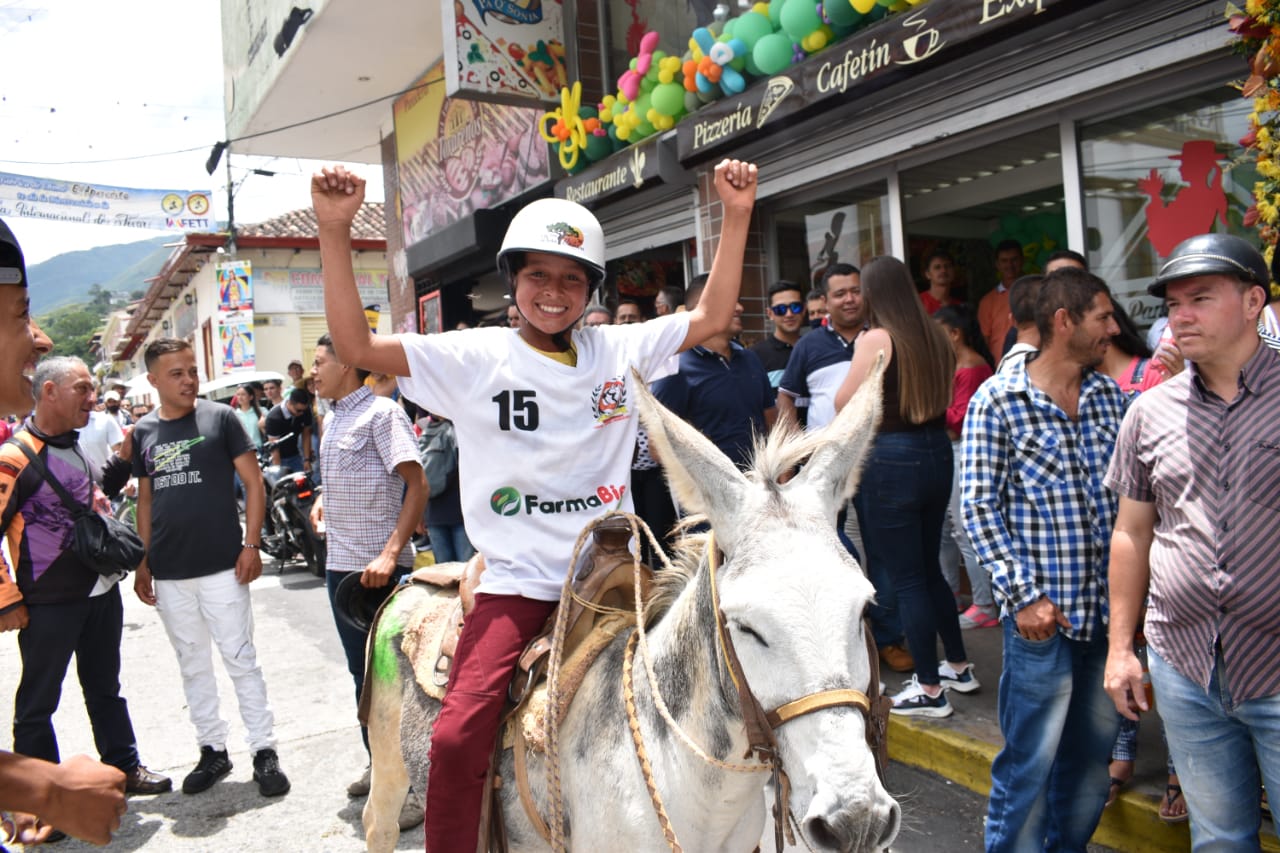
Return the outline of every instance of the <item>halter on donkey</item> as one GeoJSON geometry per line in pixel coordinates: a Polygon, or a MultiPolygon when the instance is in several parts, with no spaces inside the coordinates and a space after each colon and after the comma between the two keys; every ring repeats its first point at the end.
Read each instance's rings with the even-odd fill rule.
{"type": "MultiPolygon", "coordinates": [[[[884,851],[898,833],[899,809],[878,778],[861,703],[871,706],[877,685],[861,619],[874,591],[835,536],[835,513],[853,490],[880,413],[881,364],[842,413],[825,430],[802,436],[777,432],[758,449],[751,471],[741,473],[702,436],[641,392],[641,411],[681,504],[708,517],[724,561],[715,571],[704,539],[687,540],[677,566],[658,575],[663,591],[649,607],[647,631],[624,631],[598,655],[556,732],[548,731],[548,755],[528,751],[528,796],[544,820],[563,810],[550,835],[575,850],[687,850],[744,853],[758,846],[765,822],[764,785],[771,772],[790,783],[780,791],[804,844],[815,850],[884,851]],[[763,709],[779,709],[813,695],[821,697],[784,725],[770,721],[763,709]],[[806,467],[786,484],[777,480],[802,460],[806,467]],[[638,657],[643,672],[631,679],[631,657],[638,657]]],[[[369,721],[374,785],[364,816],[370,850],[391,850],[396,840],[395,817],[410,779],[424,780],[431,722],[439,706],[419,690],[391,626],[375,628],[370,669],[385,677],[372,679],[369,721]]],[[[509,749],[497,769],[503,781],[499,794],[511,850],[547,850],[549,845],[521,806],[509,749]]]]}

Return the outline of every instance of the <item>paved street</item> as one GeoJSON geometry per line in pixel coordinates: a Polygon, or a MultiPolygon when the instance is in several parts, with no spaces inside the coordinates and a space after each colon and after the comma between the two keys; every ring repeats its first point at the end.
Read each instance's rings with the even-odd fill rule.
{"type": "MultiPolygon", "coordinates": [[[[347,799],[344,788],[364,767],[364,753],[356,726],[351,684],[330,616],[324,586],[296,563],[279,575],[277,563],[268,562],[264,577],[253,585],[257,645],[275,715],[281,763],[294,785],[289,795],[271,801],[260,796],[252,779],[252,767],[230,682],[216,664],[225,716],[232,723],[229,747],[235,770],[210,791],[192,797],[176,792],[160,796],[132,798],[121,830],[108,850],[214,851],[362,851],[361,809],[364,801],[347,799]]],[[[133,596],[131,581],[124,591],[125,614],[123,682],[145,765],[173,777],[176,786],[196,762],[198,751],[186,712],[176,661],[157,615],[133,596]]],[[[904,828],[894,851],[909,853],[980,850],[985,802],[980,796],[929,773],[894,764],[890,772],[889,787],[904,807],[904,828]]],[[[74,671],[64,684],[64,701],[54,720],[64,756],[80,752],[96,755],[74,671]]],[[[0,635],[0,683],[12,690],[20,673],[15,634],[0,635]]],[[[0,743],[11,744],[12,700],[0,696],[0,743]]],[[[399,850],[422,850],[424,837],[420,828],[401,836],[399,850]]],[[[98,849],[70,839],[50,849],[69,851],[98,849]]],[[[773,850],[771,832],[761,849],[773,850]]]]}
{"type": "MultiPolygon", "coordinates": [[[[214,851],[356,851],[364,849],[359,815],[364,801],[347,799],[345,788],[366,763],[356,724],[352,685],[330,615],[324,585],[296,563],[281,574],[269,557],[264,576],[253,585],[257,646],[275,716],[281,763],[293,785],[288,795],[271,801],[260,796],[252,779],[252,766],[231,683],[216,663],[224,717],[232,723],[228,747],[235,767],[229,776],[206,793],[191,796],[175,793],[130,799],[130,810],[109,850],[214,851]]],[[[173,777],[176,789],[199,756],[188,718],[175,657],[157,615],[134,596],[130,579],[124,591],[123,683],[145,765],[173,777]]],[[[63,702],[54,720],[63,755],[96,753],[73,669],[64,685],[63,702]]],[[[0,635],[0,682],[11,692],[20,672],[15,634],[0,635]]],[[[0,744],[11,745],[12,693],[0,698],[0,744]]],[[[400,849],[422,850],[421,828],[402,837],[400,849]]],[[[68,851],[99,849],[71,839],[49,850],[68,851]]]]}

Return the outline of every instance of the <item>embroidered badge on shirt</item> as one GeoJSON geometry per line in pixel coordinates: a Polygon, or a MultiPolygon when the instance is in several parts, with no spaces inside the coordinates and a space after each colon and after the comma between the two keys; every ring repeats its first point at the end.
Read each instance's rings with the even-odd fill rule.
{"type": "Polygon", "coordinates": [[[592,404],[593,414],[596,421],[595,429],[612,422],[629,418],[629,412],[626,405],[626,391],[625,376],[616,376],[597,386],[592,393],[592,404]]]}

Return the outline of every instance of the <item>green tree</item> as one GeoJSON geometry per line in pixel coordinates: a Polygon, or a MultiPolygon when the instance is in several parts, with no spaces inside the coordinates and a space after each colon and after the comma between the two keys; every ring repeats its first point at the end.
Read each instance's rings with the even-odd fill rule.
{"type": "Polygon", "coordinates": [[[90,350],[90,343],[93,337],[99,330],[109,307],[100,309],[90,305],[79,304],[56,309],[37,319],[40,326],[54,343],[53,355],[78,356],[88,364],[92,365],[94,358],[90,350]]]}

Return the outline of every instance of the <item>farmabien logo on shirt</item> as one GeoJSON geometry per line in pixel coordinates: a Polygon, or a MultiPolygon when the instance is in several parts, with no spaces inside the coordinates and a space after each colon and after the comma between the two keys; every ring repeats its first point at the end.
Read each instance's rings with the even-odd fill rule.
{"type": "Polygon", "coordinates": [[[494,491],[490,499],[491,509],[500,516],[513,516],[519,514],[523,508],[525,515],[540,514],[555,514],[585,511],[620,502],[625,494],[627,487],[623,485],[601,485],[596,489],[595,493],[585,497],[560,499],[542,499],[536,495],[523,495],[513,487],[502,487],[494,491]]]}

